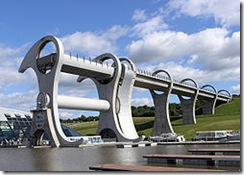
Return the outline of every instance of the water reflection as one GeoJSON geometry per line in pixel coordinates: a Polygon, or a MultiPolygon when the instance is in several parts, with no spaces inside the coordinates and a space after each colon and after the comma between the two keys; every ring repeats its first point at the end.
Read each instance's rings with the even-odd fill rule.
{"type": "Polygon", "coordinates": [[[188,154],[188,150],[194,148],[240,148],[240,144],[222,144],[218,145],[215,144],[211,145],[168,145],[152,147],[126,148],[104,147],[97,146],[93,147],[79,148],[40,148],[36,149],[30,148],[21,149],[15,148],[0,148],[0,171],[89,171],[89,167],[100,164],[111,163],[119,164],[136,165],[147,165],[147,162],[142,156],[146,154],[160,153],[165,154],[188,154]]]}

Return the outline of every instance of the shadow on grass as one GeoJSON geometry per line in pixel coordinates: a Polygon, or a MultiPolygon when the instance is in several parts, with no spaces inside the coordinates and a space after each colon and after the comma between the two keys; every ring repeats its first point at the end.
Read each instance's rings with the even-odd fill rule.
{"type": "Polygon", "coordinates": [[[136,130],[139,131],[149,129],[153,127],[154,121],[151,121],[146,123],[135,125],[136,130]]]}
{"type": "Polygon", "coordinates": [[[172,124],[172,126],[183,126],[185,124],[172,124]]]}

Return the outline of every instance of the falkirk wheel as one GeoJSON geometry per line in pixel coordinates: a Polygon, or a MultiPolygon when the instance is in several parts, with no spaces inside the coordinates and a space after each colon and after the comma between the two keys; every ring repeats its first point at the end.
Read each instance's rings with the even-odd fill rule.
{"type": "Polygon", "coordinates": [[[63,132],[60,123],[58,109],[94,110],[96,111],[100,111],[98,133],[103,137],[116,137],[117,141],[135,141],[139,140],[139,136],[138,136],[134,126],[131,114],[131,105],[127,102],[131,100],[132,89],[136,74],[135,67],[133,63],[128,58],[118,58],[112,54],[104,54],[91,61],[87,60],[78,59],[69,55],[65,55],[63,46],[61,42],[58,38],[51,36],[47,36],[36,42],[26,55],[19,68],[19,72],[23,73],[26,69],[31,68],[34,70],[38,81],[39,89],[39,93],[37,97],[37,101],[36,108],[33,112],[33,122],[30,134],[34,145],[38,143],[45,132],[49,136],[50,142],[52,147],[67,146],[77,146],[83,143],[83,139],[73,142],[68,139],[63,132]],[[94,81],[97,87],[99,95],[99,100],[84,98],[65,96],[58,95],[58,86],[61,72],[79,76],[78,81],[80,82],[88,77],[94,81]],[[51,42],[56,46],[56,52],[41,58],[41,53],[46,45],[51,42]],[[102,63],[107,60],[112,60],[113,64],[110,68],[102,63]],[[130,65],[129,69],[120,62],[126,62],[130,65]]]}
{"type": "Polygon", "coordinates": [[[230,93],[226,90],[217,91],[212,85],[206,85],[199,89],[197,82],[192,79],[187,78],[179,82],[174,81],[169,73],[164,70],[158,70],[151,74],[144,71],[138,71],[132,61],[127,58],[119,58],[113,54],[107,53],[101,55],[91,60],[87,60],[65,54],[63,46],[60,40],[53,36],[46,36],[35,43],[26,55],[19,68],[19,72],[23,73],[29,68],[33,69],[38,80],[39,92],[36,99],[36,109],[32,110],[33,114],[32,126],[30,133],[32,145],[38,145],[43,137],[45,132],[48,136],[52,147],[67,146],[78,146],[84,143],[83,139],[76,141],[71,141],[64,133],[61,127],[59,115],[59,109],[86,110],[99,111],[99,122],[97,130],[97,134],[104,138],[116,138],[116,141],[139,141],[140,139],[137,133],[133,122],[131,108],[131,102],[132,90],[134,86],[150,90],[155,106],[155,119],[151,136],[159,135],[164,132],[174,132],[170,122],[168,104],[170,94],[177,94],[181,103],[183,115],[183,124],[196,124],[195,113],[195,105],[196,99],[199,99],[205,114],[213,114],[216,100],[223,102],[229,102],[232,98],[230,93]],[[98,93],[99,99],[83,98],[71,96],[58,95],[60,77],[61,73],[77,75],[77,82],[81,82],[87,78],[91,79],[95,83],[98,93]],[[42,56],[43,51],[48,43],[53,43],[55,47],[56,51],[46,56],[42,56]],[[112,63],[111,67],[105,64],[108,60],[112,63]],[[159,76],[160,72],[166,74],[166,77],[159,76]],[[192,82],[190,86],[185,82],[192,82]],[[159,91],[163,93],[156,93],[159,91]]]}

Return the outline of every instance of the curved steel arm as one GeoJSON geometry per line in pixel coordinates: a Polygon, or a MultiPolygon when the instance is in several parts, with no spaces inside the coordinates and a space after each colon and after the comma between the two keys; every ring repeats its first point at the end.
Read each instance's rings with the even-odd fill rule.
{"type": "Polygon", "coordinates": [[[205,85],[200,88],[203,89],[207,87],[209,87],[213,89],[215,93],[217,93],[217,89],[213,86],[208,84],[205,85]]]}

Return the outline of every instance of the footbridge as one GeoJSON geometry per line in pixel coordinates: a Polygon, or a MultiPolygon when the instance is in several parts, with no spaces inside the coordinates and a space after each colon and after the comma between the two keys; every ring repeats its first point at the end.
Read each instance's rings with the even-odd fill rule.
{"type": "Polygon", "coordinates": [[[88,60],[65,54],[63,46],[60,40],[53,36],[46,36],[35,43],[26,55],[19,68],[19,72],[23,73],[27,68],[32,68],[36,75],[39,87],[39,93],[36,100],[36,108],[33,112],[33,119],[31,131],[32,145],[39,143],[45,133],[48,135],[52,146],[56,147],[63,146],[76,146],[83,143],[83,139],[73,142],[66,137],[61,128],[58,109],[92,110],[100,112],[97,133],[104,138],[116,138],[117,141],[136,141],[140,139],[137,133],[132,119],[131,108],[131,99],[133,87],[138,87],[148,89],[152,96],[155,107],[155,120],[153,128],[152,135],[158,135],[164,132],[174,132],[170,123],[168,107],[170,94],[176,94],[180,100],[183,112],[183,124],[196,124],[195,113],[195,103],[197,99],[200,101],[204,114],[213,114],[216,101],[229,102],[232,98],[231,94],[226,90],[221,90],[217,91],[212,85],[205,85],[200,87],[195,80],[188,78],[179,81],[174,81],[170,73],[165,70],[157,70],[152,73],[136,69],[134,64],[129,58],[119,58],[113,54],[107,53],[101,55],[93,59],[88,60]],[[77,75],[77,82],[80,83],[87,78],[91,79],[95,84],[97,88],[99,99],[94,99],[66,96],[58,94],[60,75],[62,73],[77,75]],[[42,52],[46,46],[50,42],[54,44],[56,51],[42,57],[42,52]],[[110,65],[106,64],[108,60],[113,63],[110,65]]]}

